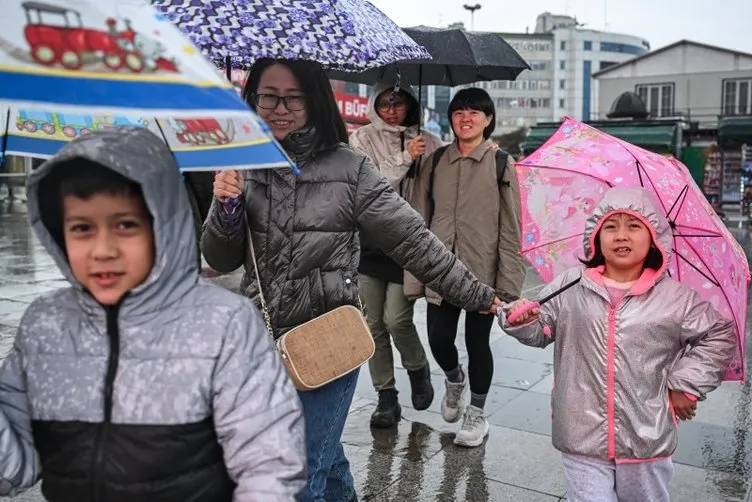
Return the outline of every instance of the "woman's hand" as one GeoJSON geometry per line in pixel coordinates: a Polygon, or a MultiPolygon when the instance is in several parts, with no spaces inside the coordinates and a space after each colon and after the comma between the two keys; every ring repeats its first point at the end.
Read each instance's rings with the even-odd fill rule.
{"type": "Polygon", "coordinates": [[[413,160],[425,154],[426,146],[425,138],[421,135],[419,135],[407,142],[407,151],[411,156],[413,160]]]}
{"type": "Polygon", "coordinates": [[[484,314],[490,314],[497,315],[499,309],[502,304],[501,300],[497,297],[494,297],[493,301],[488,310],[478,312],[484,314]]]}
{"type": "Polygon", "coordinates": [[[216,172],[213,184],[213,193],[214,197],[223,202],[228,199],[236,198],[242,196],[242,178],[239,172],[234,170],[224,170],[216,172]]]}
{"type": "Polygon", "coordinates": [[[697,406],[697,402],[690,399],[682,392],[680,391],[669,390],[669,398],[675,414],[680,420],[691,420],[695,415],[697,406]]]}
{"type": "Polygon", "coordinates": [[[512,326],[517,326],[525,324],[538,317],[540,313],[540,308],[538,304],[527,299],[522,298],[510,304],[507,310],[507,323],[512,326]],[[518,311],[524,311],[516,317],[512,316],[518,311]]]}

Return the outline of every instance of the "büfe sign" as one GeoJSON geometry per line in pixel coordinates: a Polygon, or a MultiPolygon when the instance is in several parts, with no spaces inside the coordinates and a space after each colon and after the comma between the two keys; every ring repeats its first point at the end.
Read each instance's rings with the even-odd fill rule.
{"type": "Polygon", "coordinates": [[[338,109],[343,119],[347,122],[365,124],[369,122],[367,115],[367,110],[368,98],[362,97],[356,95],[344,93],[335,93],[338,109]]]}

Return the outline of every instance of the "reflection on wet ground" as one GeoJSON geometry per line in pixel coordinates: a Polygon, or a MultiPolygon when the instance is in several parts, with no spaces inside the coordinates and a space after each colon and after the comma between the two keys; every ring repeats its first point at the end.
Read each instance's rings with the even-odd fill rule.
{"type": "MultiPolygon", "coordinates": [[[[416,411],[410,405],[409,379],[402,367],[395,370],[403,418],[396,429],[370,429],[369,418],[377,402],[367,370],[362,371],[343,439],[361,499],[379,501],[554,501],[566,496],[559,454],[550,444],[550,396],[552,384],[552,347],[542,350],[525,347],[493,328],[491,340],[495,363],[495,375],[486,408],[492,428],[487,440],[480,448],[468,449],[455,446],[452,441],[459,424],[448,424],[440,417],[440,401],[443,391],[443,377],[437,364],[430,358],[436,399],[427,411],[416,411]]],[[[701,403],[695,421],[680,424],[679,446],[674,457],[676,472],[672,488],[673,499],[707,501],[742,500],[752,476],[752,384],[749,378],[745,384],[726,382],[701,403]]],[[[33,236],[26,221],[25,204],[0,202],[0,357],[4,357],[11,345],[15,330],[26,306],[39,294],[65,285],[54,263],[33,236]]],[[[729,228],[751,256],[752,238],[748,224],[731,223],[729,228]]],[[[417,302],[415,321],[426,348],[425,303],[417,302]]],[[[525,286],[527,296],[533,296],[540,286],[534,274],[528,274],[525,286]]],[[[212,280],[231,288],[238,288],[238,273],[212,280]]],[[[36,489],[14,500],[43,501],[36,489]]],[[[752,362],[752,337],[747,336],[747,368],[752,362]]],[[[467,360],[461,333],[457,341],[463,363],[467,360]]]]}

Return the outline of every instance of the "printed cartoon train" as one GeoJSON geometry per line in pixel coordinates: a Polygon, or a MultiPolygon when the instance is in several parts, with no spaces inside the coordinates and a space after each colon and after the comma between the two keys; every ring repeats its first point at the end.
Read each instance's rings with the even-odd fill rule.
{"type": "Polygon", "coordinates": [[[107,31],[85,27],[80,11],[41,2],[29,1],[22,4],[25,12],[27,23],[24,29],[24,34],[30,48],[31,57],[38,63],[47,66],[61,65],[68,70],[77,70],[88,64],[102,63],[111,70],[126,69],[133,73],[161,71],[176,72],[177,68],[174,60],[164,57],[165,48],[160,42],[135,31],[128,20],[124,20],[125,30],[117,31],[117,20],[110,18],[106,19],[107,31]]]}

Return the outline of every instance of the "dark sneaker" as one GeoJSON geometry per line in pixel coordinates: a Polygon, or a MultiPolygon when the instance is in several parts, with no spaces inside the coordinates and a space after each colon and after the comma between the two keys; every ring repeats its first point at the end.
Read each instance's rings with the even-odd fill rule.
{"type": "Polygon", "coordinates": [[[434,397],[434,390],[430,378],[430,370],[427,362],[423,368],[414,371],[408,370],[408,373],[411,385],[411,398],[413,406],[416,410],[426,410],[431,404],[434,397]]]}
{"type": "Polygon", "coordinates": [[[401,417],[401,408],[398,401],[396,389],[387,389],[378,392],[379,399],[377,407],[371,416],[370,423],[372,427],[383,428],[387,428],[395,426],[401,417]]]}

